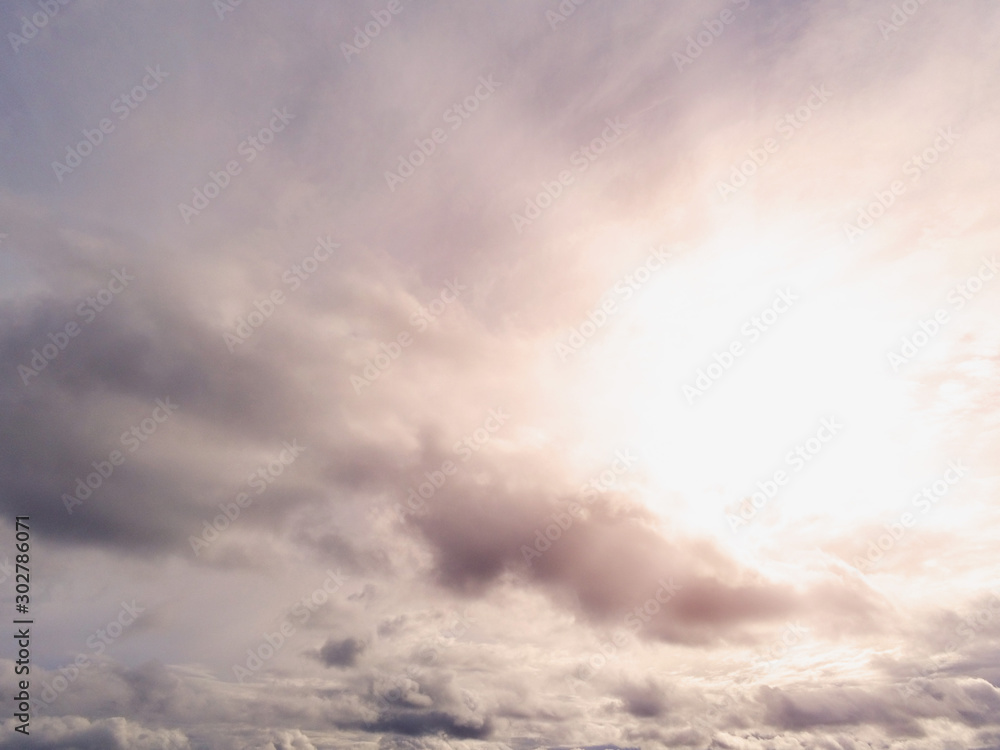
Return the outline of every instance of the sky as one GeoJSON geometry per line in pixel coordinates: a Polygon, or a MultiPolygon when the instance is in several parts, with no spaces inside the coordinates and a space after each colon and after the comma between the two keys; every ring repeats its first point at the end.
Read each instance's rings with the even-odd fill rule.
{"type": "Polygon", "coordinates": [[[1000,220],[996,212],[1000,110],[1000,6],[987,0],[677,0],[515,0],[203,1],[11,0],[0,7],[0,600],[0,749],[142,750],[996,750],[1000,747],[1000,317],[1000,220]]]}

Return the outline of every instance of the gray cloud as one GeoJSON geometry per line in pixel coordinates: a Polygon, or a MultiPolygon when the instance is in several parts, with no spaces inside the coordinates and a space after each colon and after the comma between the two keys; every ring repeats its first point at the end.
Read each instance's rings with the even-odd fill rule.
{"type": "Polygon", "coordinates": [[[350,638],[338,640],[330,637],[319,650],[318,657],[325,666],[332,667],[346,667],[355,665],[359,655],[363,653],[367,645],[362,639],[350,638]]]}

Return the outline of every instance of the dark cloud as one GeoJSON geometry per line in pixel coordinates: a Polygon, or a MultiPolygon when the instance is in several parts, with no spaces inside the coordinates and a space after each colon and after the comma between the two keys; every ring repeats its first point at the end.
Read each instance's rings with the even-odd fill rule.
{"type": "Polygon", "coordinates": [[[669,707],[664,688],[651,680],[643,684],[628,683],[622,686],[619,693],[623,701],[625,710],[634,716],[642,718],[653,718],[661,716],[666,713],[669,707]]]}
{"type": "Polygon", "coordinates": [[[357,662],[358,657],[366,650],[367,644],[364,640],[355,638],[335,639],[330,637],[319,650],[318,655],[319,660],[327,667],[353,667],[357,662]]]}
{"type": "MultiPolygon", "coordinates": [[[[553,516],[566,511],[546,496],[544,488],[515,495],[505,491],[499,476],[491,485],[472,486],[458,479],[437,493],[423,514],[414,514],[410,521],[435,545],[441,581],[460,590],[475,590],[498,578],[503,571],[530,563],[529,577],[556,591],[569,591],[582,610],[597,621],[625,625],[630,614],[646,635],[672,642],[710,643],[749,623],[817,616],[827,626],[869,630],[881,605],[876,595],[859,582],[846,577],[817,584],[816,591],[801,593],[743,570],[720,550],[703,540],[667,537],[645,510],[599,502],[586,520],[577,520],[546,547],[545,528],[554,524],[553,516]]],[[[530,475],[532,464],[518,467],[510,463],[495,470],[530,475]]]]}
{"type": "Polygon", "coordinates": [[[394,733],[411,736],[433,735],[443,731],[447,736],[465,739],[483,739],[489,737],[492,731],[490,720],[472,721],[464,720],[446,713],[437,711],[394,711],[382,716],[373,723],[365,726],[368,731],[394,733]]]}

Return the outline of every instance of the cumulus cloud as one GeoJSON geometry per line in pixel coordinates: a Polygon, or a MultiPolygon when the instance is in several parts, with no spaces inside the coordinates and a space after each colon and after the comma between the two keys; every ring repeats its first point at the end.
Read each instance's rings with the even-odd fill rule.
{"type": "Polygon", "coordinates": [[[170,729],[152,729],[119,717],[92,721],[86,718],[68,716],[37,719],[33,722],[32,732],[28,736],[15,732],[13,719],[4,722],[3,735],[0,739],[0,747],[11,748],[42,748],[46,750],[188,750],[192,747],[182,731],[170,729]]]}

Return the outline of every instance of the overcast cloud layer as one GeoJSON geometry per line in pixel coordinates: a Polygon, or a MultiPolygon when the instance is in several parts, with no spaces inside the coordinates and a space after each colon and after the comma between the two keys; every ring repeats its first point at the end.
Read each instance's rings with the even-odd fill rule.
{"type": "Polygon", "coordinates": [[[997,750],[1000,746],[1000,353],[1000,220],[997,213],[1000,116],[1000,6],[990,0],[432,1],[354,2],[13,0],[0,7],[0,431],[0,608],[15,614],[15,516],[31,516],[31,735],[17,732],[14,625],[0,634],[0,748],[154,750],[572,750],[997,750]]]}

